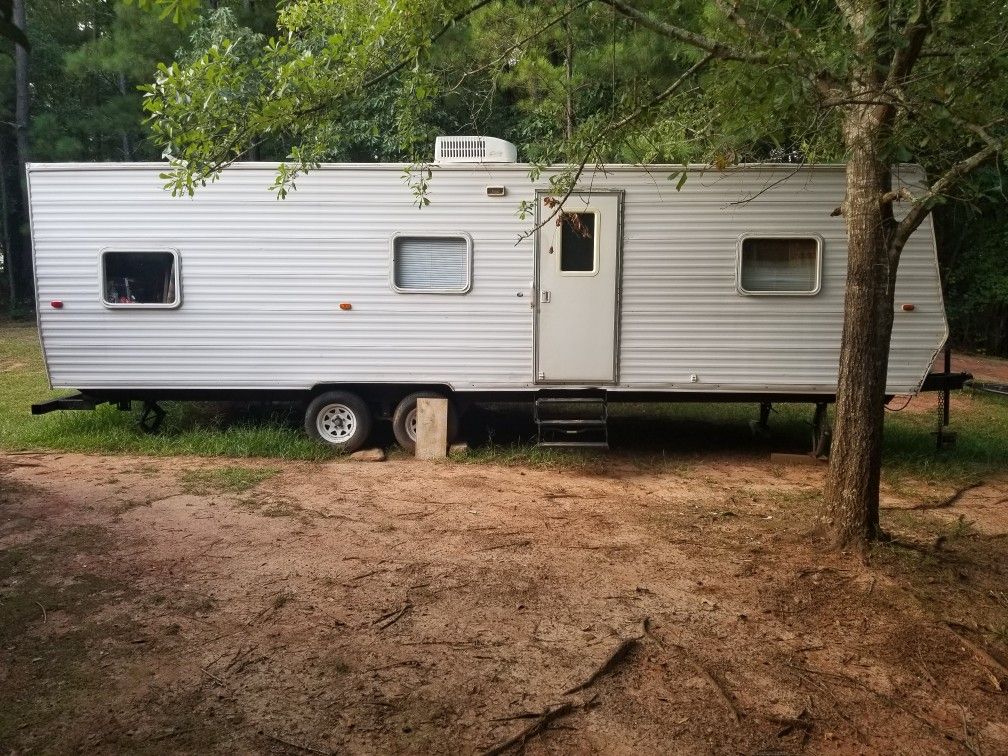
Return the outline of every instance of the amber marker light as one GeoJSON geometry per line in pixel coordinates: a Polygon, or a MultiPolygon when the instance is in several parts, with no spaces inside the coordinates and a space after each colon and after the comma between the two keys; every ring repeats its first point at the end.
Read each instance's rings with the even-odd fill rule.
{"type": "Polygon", "coordinates": [[[902,304],[901,309],[905,312],[910,312],[915,310],[915,305],[913,304],[902,304]]]}
{"type": "Polygon", "coordinates": [[[344,311],[348,311],[352,309],[352,304],[348,302],[341,302],[339,305],[340,309],[344,311]]]}

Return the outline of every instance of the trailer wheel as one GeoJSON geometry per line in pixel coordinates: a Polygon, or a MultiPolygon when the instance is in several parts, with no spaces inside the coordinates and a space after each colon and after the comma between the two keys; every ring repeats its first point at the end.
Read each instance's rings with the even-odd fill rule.
{"type": "MultiPolygon", "coordinates": [[[[394,435],[400,447],[410,453],[415,452],[417,419],[417,400],[421,398],[445,398],[440,394],[428,391],[414,393],[406,396],[398,404],[393,415],[392,423],[394,435]]],[[[449,399],[448,404],[448,422],[447,435],[449,444],[453,443],[458,435],[458,417],[453,403],[449,399]]]]}
{"type": "Polygon", "coordinates": [[[305,430],[310,438],[344,452],[352,452],[358,450],[366,443],[371,431],[372,419],[370,409],[361,398],[349,392],[327,392],[316,397],[308,406],[305,416],[305,430]]]}

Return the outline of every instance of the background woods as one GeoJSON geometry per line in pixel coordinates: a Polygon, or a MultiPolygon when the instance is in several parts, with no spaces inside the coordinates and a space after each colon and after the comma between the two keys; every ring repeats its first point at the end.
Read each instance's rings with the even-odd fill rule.
{"type": "MultiPolygon", "coordinates": [[[[0,122],[0,197],[2,201],[3,299],[12,310],[32,308],[33,291],[30,264],[29,229],[23,182],[23,164],[28,161],[114,161],[159,159],[162,149],[151,142],[143,122],[141,85],[152,80],[157,63],[185,55],[205,31],[208,21],[195,18],[183,28],[170,18],[119,0],[12,0],[14,20],[25,29],[30,50],[4,38],[5,55],[0,56],[0,122]]],[[[257,11],[251,3],[236,3],[235,18],[255,28],[272,29],[273,9],[257,11]]]]}

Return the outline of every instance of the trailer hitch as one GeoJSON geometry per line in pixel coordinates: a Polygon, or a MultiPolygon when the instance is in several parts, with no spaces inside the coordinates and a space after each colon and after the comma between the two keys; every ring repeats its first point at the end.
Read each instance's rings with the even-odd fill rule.
{"type": "Polygon", "coordinates": [[[156,401],[145,401],[141,415],[139,419],[139,426],[145,433],[154,434],[158,432],[162,424],[165,414],[164,410],[158,405],[156,401]]]}
{"type": "Polygon", "coordinates": [[[31,404],[31,415],[40,415],[55,411],[66,410],[93,410],[101,401],[82,393],[79,393],[74,395],[50,400],[44,402],[31,404]]]}

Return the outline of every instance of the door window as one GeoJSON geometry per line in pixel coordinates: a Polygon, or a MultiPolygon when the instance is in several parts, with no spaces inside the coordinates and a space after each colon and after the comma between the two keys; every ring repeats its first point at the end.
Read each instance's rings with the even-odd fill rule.
{"type": "Polygon", "coordinates": [[[596,212],[565,212],[562,216],[560,239],[560,257],[559,262],[560,272],[568,274],[595,275],[598,267],[597,216],[596,212]]]}

